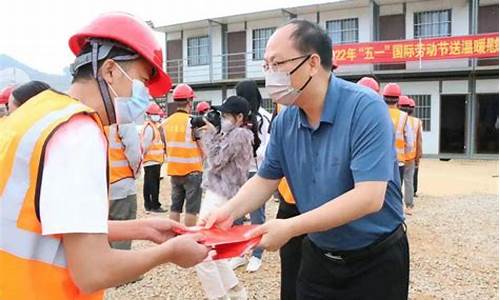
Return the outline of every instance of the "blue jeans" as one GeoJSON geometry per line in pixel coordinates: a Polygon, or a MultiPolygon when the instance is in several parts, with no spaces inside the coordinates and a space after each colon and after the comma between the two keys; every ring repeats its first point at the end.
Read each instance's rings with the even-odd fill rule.
{"type": "MultiPolygon", "coordinates": [[[[263,206],[254,211],[250,213],[251,223],[257,225],[266,223],[265,222],[265,205],[263,205],[263,206]]],[[[262,258],[262,255],[264,250],[261,248],[255,248],[252,253],[252,256],[254,256],[260,259],[262,258]]],[[[241,219],[237,219],[234,223],[236,225],[242,225],[243,223],[243,218],[239,218],[241,219]]],[[[249,178],[253,177],[256,173],[254,172],[250,172],[249,174],[249,178]]]]}

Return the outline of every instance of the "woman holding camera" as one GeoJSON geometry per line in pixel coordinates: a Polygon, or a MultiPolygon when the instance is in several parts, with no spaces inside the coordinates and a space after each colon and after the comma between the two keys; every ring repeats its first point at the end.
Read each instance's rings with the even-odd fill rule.
{"type": "MultiPolygon", "coordinates": [[[[205,195],[202,201],[200,213],[201,218],[207,217],[213,210],[221,206],[236,194],[240,187],[246,182],[250,164],[253,157],[253,148],[252,143],[254,139],[252,131],[248,129],[248,125],[250,108],[247,100],[238,96],[230,96],[221,106],[216,108],[221,114],[220,130],[207,120],[202,135],[202,142],[206,151],[207,164],[203,177],[202,186],[205,190],[205,195]]],[[[197,273],[207,296],[210,299],[247,299],[246,291],[239,282],[228,261],[221,261],[200,263],[196,268],[197,273]]]]}

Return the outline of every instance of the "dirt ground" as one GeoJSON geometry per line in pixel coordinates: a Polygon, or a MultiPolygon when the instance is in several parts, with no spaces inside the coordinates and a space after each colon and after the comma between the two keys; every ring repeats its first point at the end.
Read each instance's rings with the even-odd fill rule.
{"type": "MultiPolygon", "coordinates": [[[[452,160],[447,162],[431,159],[421,161],[418,196],[413,215],[407,217],[408,233],[410,241],[411,260],[410,299],[498,299],[498,161],[490,161],[452,160]]],[[[152,270],[139,282],[108,290],[105,299],[204,299],[202,289],[193,269],[182,269],[172,265],[165,265],[152,270]]],[[[278,253],[265,252],[262,269],[255,273],[246,273],[244,268],[237,269],[237,274],[249,293],[249,299],[279,299],[280,274],[278,253]]],[[[165,208],[169,206],[169,181],[166,177],[162,182],[161,200],[165,208]]],[[[277,202],[269,201],[266,210],[269,219],[276,215],[277,202]]],[[[142,196],[138,195],[139,218],[150,217],[143,211],[142,196]]],[[[149,242],[134,242],[133,248],[141,248],[151,246],[149,242]]],[[[167,214],[157,214],[156,216],[167,216],[167,214]]],[[[140,193],[142,188],[139,183],[140,193]]]]}

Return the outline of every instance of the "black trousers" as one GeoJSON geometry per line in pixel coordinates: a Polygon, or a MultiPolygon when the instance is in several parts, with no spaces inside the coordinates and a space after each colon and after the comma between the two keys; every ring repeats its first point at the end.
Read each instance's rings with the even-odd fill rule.
{"type": "Polygon", "coordinates": [[[409,247],[405,232],[404,234],[384,249],[359,259],[347,260],[339,260],[334,257],[328,257],[323,250],[314,245],[308,238],[303,239],[302,260],[297,283],[297,299],[317,300],[321,299],[330,300],[365,300],[379,299],[390,300],[402,300],[408,298],[409,275],[409,247]]]}
{"type": "Polygon", "coordinates": [[[401,185],[400,187],[401,189],[403,185],[404,175],[404,171],[405,167],[403,166],[399,166],[400,180],[401,185]]]}
{"type": "Polygon", "coordinates": [[[414,178],[413,182],[414,186],[414,194],[418,193],[417,192],[418,186],[418,172],[419,168],[417,167],[415,167],[414,178]]]}
{"type": "MultiPolygon", "coordinates": [[[[281,283],[280,300],[296,300],[296,293],[297,279],[302,253],[302,242],[305,236],[303,235],[291,239],[279,250],[281,269],[281,283]]],[[[296,205],[287,204],[279,194],[280,203],[277,215],[277,219],[287,219],[299,215],[296,205]]]]}
{"type": "Polygon", "coordinates": [[[161,166],[162,165],[158,164],[144,167],[144,185],[143,190],[144,202],[144,206],[146,210],[153,210],[161,207],[159,200],[160,180],[161,166]]]}

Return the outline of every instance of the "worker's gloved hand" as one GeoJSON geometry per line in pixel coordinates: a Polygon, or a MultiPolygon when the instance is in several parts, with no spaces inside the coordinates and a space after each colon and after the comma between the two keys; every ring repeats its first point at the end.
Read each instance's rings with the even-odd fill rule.
{"type": "Polygon", "coordinates": [[[187,228],[182,224],[168,219],[162,218],[149,218],[137,220],[139,226],[141,226],[145,236],[144,240],[148,240],[158,244],[162,243],[174,237],[179,230],[184,230],[187,228]]]}
{"type": "Polygon", "coordinates": [[[188,268],[194,266],[208,258],[209,253],[211,249],[208,247],[198,242],[204,236],[201,234],[184,234],[171,239],[159,246],[164,248],[164,263],[170,262],[184,268],[188,268]]]}
{"type": "Polygon", "coordinates": [[[233,224],[235,219],[232,215],[230,210],[228,210],[227,206],[223,206],[215,210],[207,216],[200,218],[200,219],[197,225],[205,227],[207,230],[215,226],[221,229],[226,230],[230,228],[233,224]]]}

